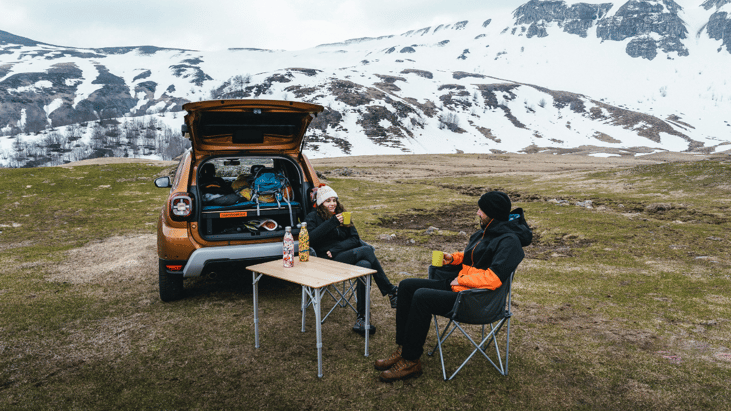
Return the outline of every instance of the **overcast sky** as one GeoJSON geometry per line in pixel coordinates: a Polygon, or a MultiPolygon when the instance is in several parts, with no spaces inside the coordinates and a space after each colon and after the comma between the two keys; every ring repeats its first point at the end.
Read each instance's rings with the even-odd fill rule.
{"type": "Polygon", "coordinates": [[[511,11],[529,0],[259,0],[120,0],[116,1],[96,0],[0,0],[0,30],[41,42],[63,46],[88,48],[144,45],[201,50],[218,50],[239,47],[297,50],[359,37],[373,37],[402,33],[409,30],[473,19],[483,23],[494,11],[511,11]]]}

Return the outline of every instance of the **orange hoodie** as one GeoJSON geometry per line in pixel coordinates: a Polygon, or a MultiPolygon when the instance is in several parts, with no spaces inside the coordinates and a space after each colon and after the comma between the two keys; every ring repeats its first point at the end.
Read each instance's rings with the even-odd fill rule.
{"type": "MultiPolygon", "coordinates": [[[[457,277],[459,285],[452,285],[452,291],[457,292],[475,288],[485,288],[493,290],[499,288],[502,284],[502,282],[496,274],[489,268],[483,270],[464,264],[457,277]]],[[[452,254],[453,260],[449,265],[461,265],[464,258],[464,252],[457,252],[452,254]]]]}

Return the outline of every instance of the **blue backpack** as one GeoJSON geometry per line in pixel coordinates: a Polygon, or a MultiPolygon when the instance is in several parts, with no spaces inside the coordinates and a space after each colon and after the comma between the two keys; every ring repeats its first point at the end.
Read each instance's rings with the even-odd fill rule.
{"type": "Polygon", "coordinates": [[[262,167],[254,170],[254,174],[249,178],[249,182],[251,189],[251,200],[258,203],[289,202],[294,200],[294,193],[291,185],[287,178],[282,174],[274,169],[262,167]]]}

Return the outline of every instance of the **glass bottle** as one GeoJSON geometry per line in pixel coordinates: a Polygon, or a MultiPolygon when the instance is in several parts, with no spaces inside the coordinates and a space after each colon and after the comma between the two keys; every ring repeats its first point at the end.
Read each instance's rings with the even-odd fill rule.
{"type": "Polygon", "coordinates": [[[309,234],[307,228],[307,222],[302,222],[300,231],[298,239],[299,243],[299,262],[305,262],[309,261],[309,247],[310,249],[309,240],[309,234]]]}
{"type": "Polygon", "coordinates": [[[287,226],[285,229],[285,233],[283,241],[283,266],[289,268],[294,266],[294,242],[293,237],[291,233],[291,227],[287,226]]]}

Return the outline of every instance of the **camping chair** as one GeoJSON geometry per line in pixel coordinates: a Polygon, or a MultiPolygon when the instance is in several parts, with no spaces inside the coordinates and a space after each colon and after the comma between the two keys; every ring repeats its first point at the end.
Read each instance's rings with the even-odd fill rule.
{"type": "MultiPolygon", "coordinates": [[[[434,315],[434,320],[437,342],[435,346],[427,355],[432,355],[438,347],[443,373],[443,377],[445,381],[453,379],[456,375],[478,351],[505,377],[508,373],[508,358],[509,352],[511,308],[511,288],[514,272],[502,286],[495,290],[483,289],[473,289],[459,292],[453,308],[445,317],[450,320],[440,336],[437,315],[434,315]],[[475,348],[472,352],[449,378],[447,377],[442,346],[457,328],[470,341],[475,348]],[[478,344],[463,326],[466,324],[477,324],[482,326],[482,335],[478,344]],[[506,330],[503,351],[498,342],[499,333],[505,325],[506,330]],[[494,354],[491,349],[489,355],[487,351],[490,345],[494,345],[494,354]],[[485,334],[487,324],[490,328],[489,333],[485,334]]],[[[440,267],[430,266],[429,271],[429,279],[438,279],[449,273],[449,269],[444,270],[440,267]]]]}
{"type": "MultiPolygon", "coordinates": [[[[323,295],[329,295],[335,303],[324,316],[322,316],[321,323],[323,323],[336,308],[350,307],[353,311],[357,313],[357,308],[352,304],[357,301],[356,296],[356,291],[357,280],[348,280],[341,283],[333,284],[323,289],[323,295]]],[[[303,329],[304,327],[304,313],[311,303],[307,303],[307,299],[303,289],[302,303],[303,321],[303,329]]]]}
{"type": "MultiPolygon", "coordinates": [[[[349,307],[357,314],[357,309],[354,305],[357,301],[356,288],[358,281],[364,281],[359,279],[345,281],[339,284],[332,284],[324,289],[324,295],[329,295],[335,303],[321,319],[322,324],[333,312],[338,307],[342,308],[349,307]]],[[[311,304],[306,297],[305,292],[303,288],[301,304],[302,320],[302,333],[305,329],[305,314],[307,309],[311,304]]],[[[361,245],[365,246],[374,247],[361,239],[361,245]]],[[[316,256],[315,250],[310,247],[310,256],[316,256]]]]}

